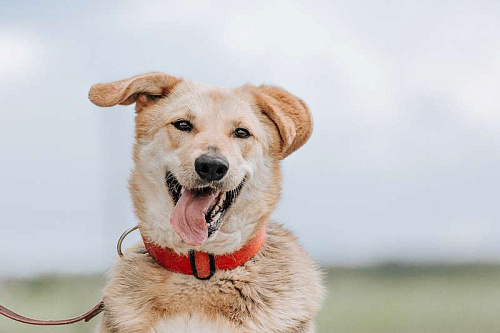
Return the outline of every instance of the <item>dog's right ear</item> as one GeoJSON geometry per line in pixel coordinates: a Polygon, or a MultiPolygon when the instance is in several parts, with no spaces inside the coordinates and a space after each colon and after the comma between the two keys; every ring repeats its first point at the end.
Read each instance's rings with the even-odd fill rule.
{"type": "Polygon", "coordinates": [[[281,88],[274,86],[263,85],[256,87],[247,84],[244,89],[250,89],[257,105],[263,113],[269,117],[275,124],[279,132],[281,139],[281,159],[286,157],[301,147],[310,137],[313,127],[312,117],[309,108],[300,98],[281,88]]]}
{"type": "Polygon", "coordinates": [[[136,109],[138,110],[155,100],[156,98],[166,96],[181,80],[181,79],[162,73],[156,72],[132,77],[124,80],[105,83],[99,83],[92,86],[89,92],[89,100],[96,105],[103,107],[110,107],[118,104],[123,105],[128,105],[137,102],[136,109]]]}

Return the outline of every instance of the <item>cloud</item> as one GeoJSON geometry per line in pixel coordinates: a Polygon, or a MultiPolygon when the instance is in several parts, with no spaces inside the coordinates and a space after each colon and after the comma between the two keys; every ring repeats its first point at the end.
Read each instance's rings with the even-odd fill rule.
{"type": "Polygon", "coordinates": [[[40,42],[37,38],[28,32],[20,31],[0,30],[0,75],[5,79],[21,79],[34,74],[33,72],[42,68],[41,63],[43,63],[43,54],[40,42]]]}
{"type": "Polygon", "coordinates": [[[484,127],[498,130],[500,127],[500,51],[496,59],[492,59],[484,63],[481,69],[474,72],[465,80],[459,86],[457,92],[457,96],[463,107],[462,114],[462,118],[465,123],[470,123],[484,127]]]}

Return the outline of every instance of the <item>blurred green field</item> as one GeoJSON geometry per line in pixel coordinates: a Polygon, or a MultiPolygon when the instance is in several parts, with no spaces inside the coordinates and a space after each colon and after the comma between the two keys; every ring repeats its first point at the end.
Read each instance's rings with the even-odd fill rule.
{"type": "MultiPolygon", "coordinates": [[[[489,333],[500,332],[500,266],[476,265],[472,266],[409,266],[388,265],[370,268],[354,269],[327,269],[326,281],[328,288],[328,295],[317,323],[317,332],[354,333],[489,333]]],[[[100,299],[100,290],[104,284],[104,278],[100,276],[88,276],[84,277],[43,277],[34,279],[14,280],[5,280],[0,283],[0,303],[10,307],[19,312],[32,316],[52,319],[78,315],[92,306],[100,299]]],[[[50,332],[61,333],[80,333],[94,332],[99,316],[90,323],[82,323],[64,327],[37,327],[17,324],[0,316],[0,333],[50,332]]]]}

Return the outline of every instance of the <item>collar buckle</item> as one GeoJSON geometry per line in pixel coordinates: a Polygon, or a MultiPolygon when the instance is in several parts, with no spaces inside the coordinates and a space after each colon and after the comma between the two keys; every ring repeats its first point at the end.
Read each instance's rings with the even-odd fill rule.
{"type": "Polygon", "coordinates": [[[213,254],[209,253],[206,253],[198,252],[194,250],[190,250],[189,253],[190,264],[191,266],[192,272],[195,277],[200,280],[209,280],[214,274],[216,270],[215,262],[215,258],[213,254]],[[198,270],[196,264],[196,253],[203,254],[207,254],[209,261],[209,273],[208,275],[204,277],[200,277],[198,274],[198,270]]]}

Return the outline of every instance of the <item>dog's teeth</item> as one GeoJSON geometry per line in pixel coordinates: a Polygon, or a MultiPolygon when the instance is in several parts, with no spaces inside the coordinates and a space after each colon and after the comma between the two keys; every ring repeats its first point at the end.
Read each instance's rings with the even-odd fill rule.
{"type": "Polygon", "coordinates": [[[210,220],[209,225],[211,226],[215,225],[218,220],[221,216],[221,212],[220,211],[218,212],[214,209],[210,215],[210,220]]]}
{"type": "Polygon", "coordinates": [[[181,196],[185,191],[185,189],[183,186],[180,191],[181,196]]]}
{"type": "Polygon", "coordinates": [[[224,202],[226,198],[226,193],[228,192],[224,192],[220,197],[218,204],[219,205],[221,206],[223,202],[224,202]]]}
{"type": "Polygon", "coordinates": [[[218,206],[218,205],[214,207],[210,215],[211,217],[215,216],[217,212],[221,209],[220,206],[218,206]]]}

